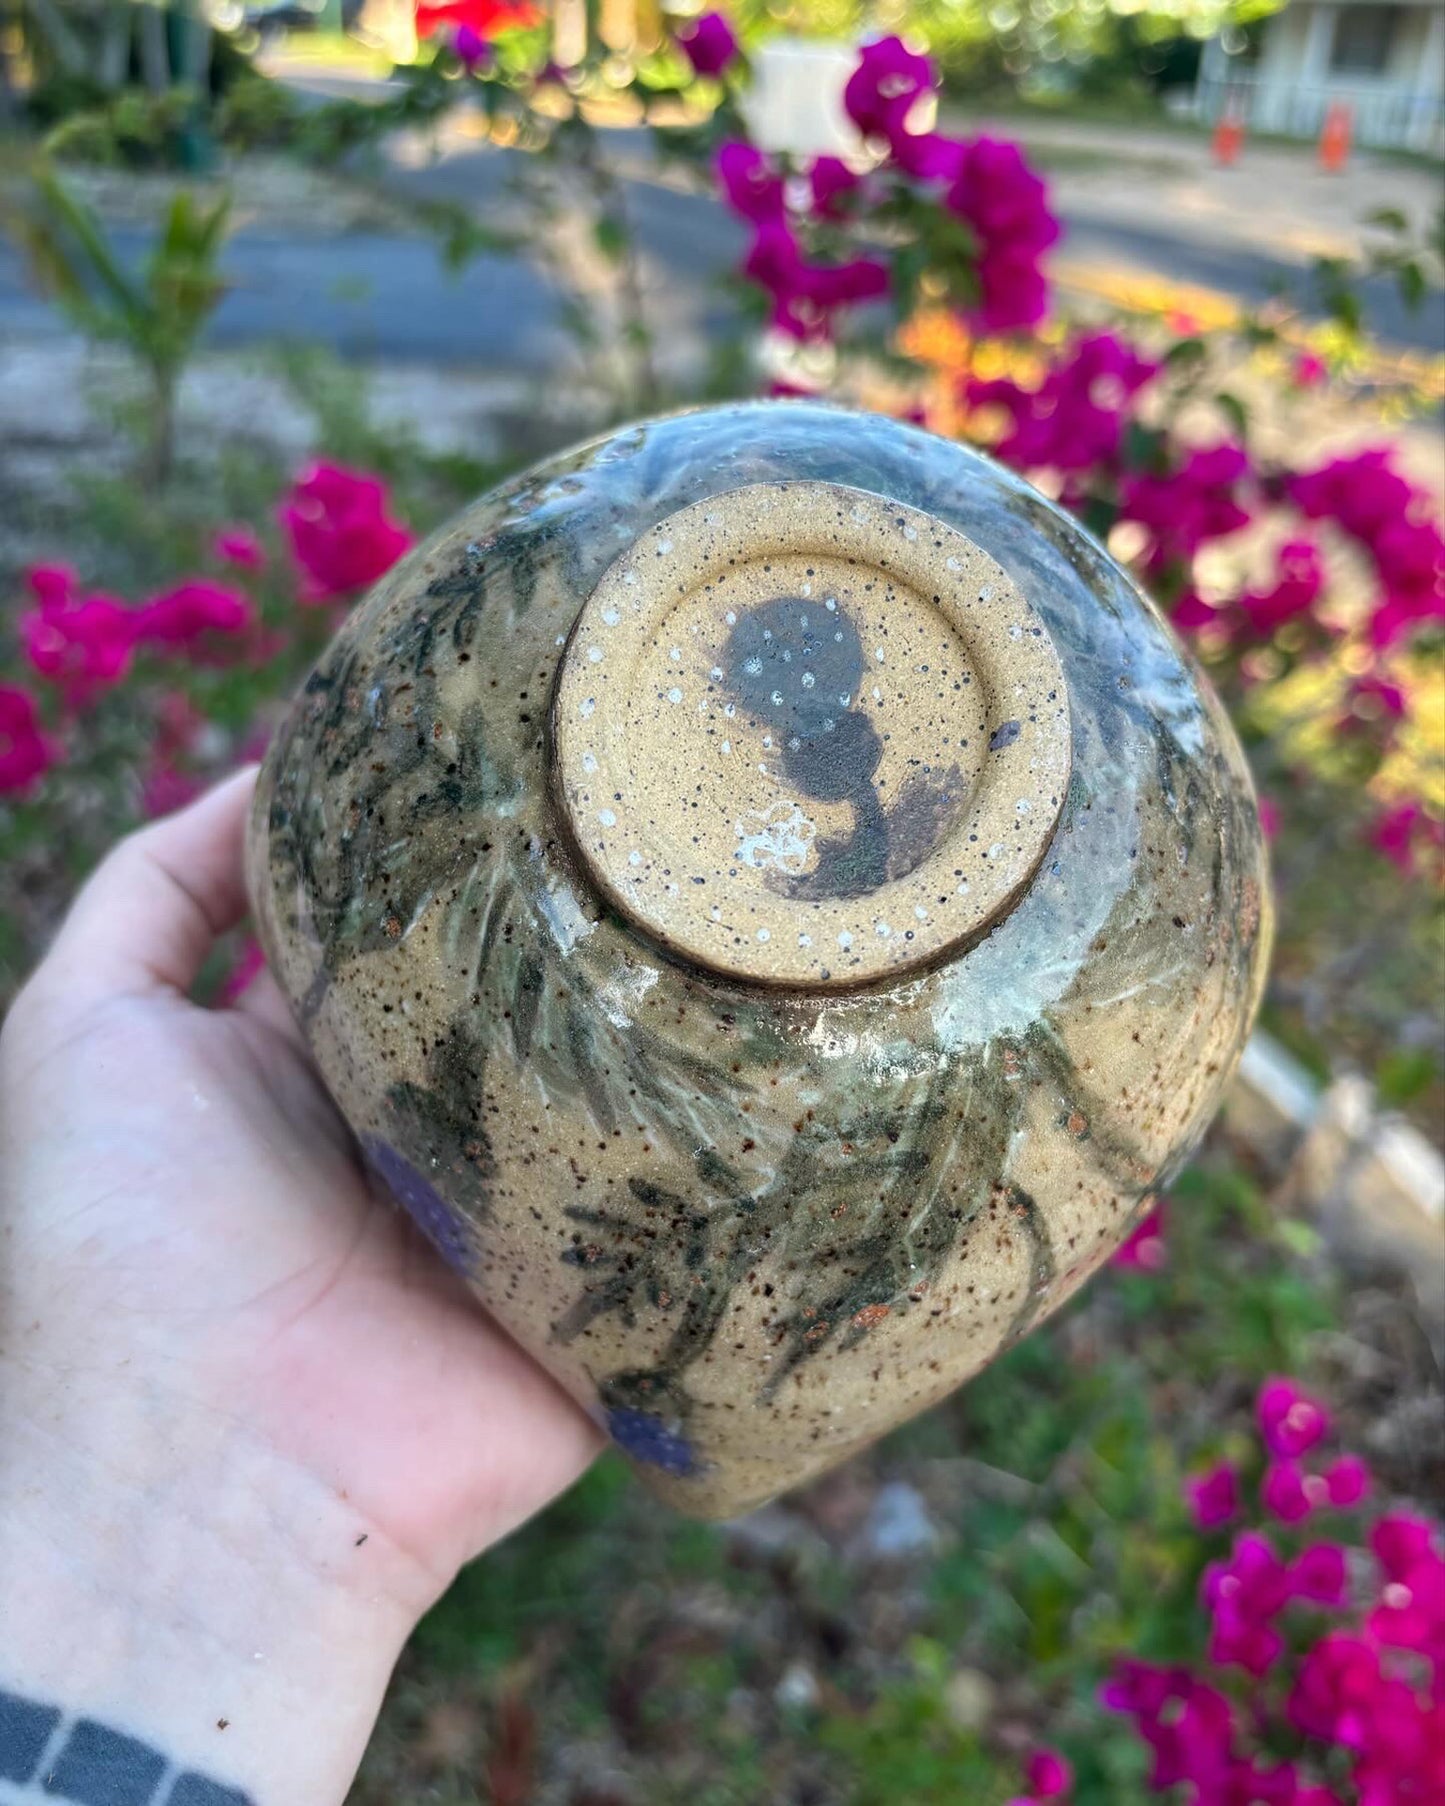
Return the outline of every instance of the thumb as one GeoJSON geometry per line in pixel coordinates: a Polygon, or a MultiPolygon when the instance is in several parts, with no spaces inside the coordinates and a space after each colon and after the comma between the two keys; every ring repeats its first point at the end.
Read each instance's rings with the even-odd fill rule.
{"type": "Polygon", "coordinates": [[[43,986],[59,980],[71,995],[82,994],[89,1000],[162,988],[187,993],[216,938],[243,918],[247,906],[243,864],[245,823],[254,792],[257,768],[249,765],[182,810],[125,838],[105,859],[80,892],[35,980],[43,986]]]}

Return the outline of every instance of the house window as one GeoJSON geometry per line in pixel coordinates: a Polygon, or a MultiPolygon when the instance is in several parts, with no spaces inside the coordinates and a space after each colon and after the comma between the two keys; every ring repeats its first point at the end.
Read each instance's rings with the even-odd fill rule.
{"type": "Polygon", "coordinates": [[[1403,10],[1399,5],[1352,4],[1341,7],[1337,13],[1330,63],[1331,73],[1353,75],[1379,75],[1386,72],[1403,10]]]}

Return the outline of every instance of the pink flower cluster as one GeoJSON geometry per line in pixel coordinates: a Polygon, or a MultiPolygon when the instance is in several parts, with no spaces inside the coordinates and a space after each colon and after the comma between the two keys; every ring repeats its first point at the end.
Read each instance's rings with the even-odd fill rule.
{"type": "MultiPolygon", "coordinates": [[[[1375,1574],[1365,1584],[1363,1562],[1338,1542],[1315,1540],[1285,1553],[1267,1532],[1246,1528],[1204,1573],[1200,1598],[1209,1618],[1207,1655],[1213,1675],[1131,1659],[1119,1662],[1102,1696],[1107,1708],[1129,1717],[1153,1756],[1149,1785],[1160,1793],[1188,1783],[1194,1806],[1422,1806],[1445,1797],[1445,1558],[1437,1531],[1422,1519],[1399,1513],[1379,1518],[1369,1534],[1375,1574]],[[1230,1689],[1231,1669],[1250,1677],[1247,1693],[1230,1689]]],[[[1302,1467],[1330,1432],[1327,1412],[1292,1381],[1277,1377],[1264,1385],[1256,1406],[1264,1463],[1260,1501],[1278,1522],[1292,1527],[1320,1508],[1353,1508],[1365,1498],[1370,1480],[1363,1463],[1346,1454],[1316,1472],[1302,1467]]],[[[1186,1483],[1186,1497],[1200,1529],[1215,1530],[1238,1516],[1242,1493],[1238,1470],[1220,1463],[1186,1483]]]]}
{"type": "Polygon", "coordinates": [[[215,655],[224,641],[233,645],[250,632],[256,621],[255,605],[247,594],[205,578],[192,578],[136,607],[109,596],[81,594],[76,573],[65,566],[36,566],[26,576],[36,605],[21,617],[20,632],[26,658],[37,675],[57,688],[68,711],[80,710],[102,692],[124,681],[141,649],[196,658],[215,655]]]}
{"type": "Polygon", "coordinates": [[[1374,647],[1382,651],[1423,626],[1445,624],[1445,539],[1437,522],[1427,517],[1428,497],[1392,468],[1392,453],[1386,447],[1332,460],[1314,471],[1293,476],[1288,485],[1289,499],[1310,519],[1330,521],[1368,551],[1377,572],[1381,591],[1368,630],[1374,647]]]}
{"type": "MultiPolygon", "coordinates": [[[[60,741],[45,730],[44,691],[52,696],[48,708],[70,727],[97,698],[128,680],[139,659],[200,665],[269,658],[285,637],[263,635],[257,599],[248,590],[210,575],[196,574],[138,604],[82,590],[76,571],[61,565],[39,565],[26,574],[32,602],[17,622],[23,656],[43,688],[40,696],[14,684],[0,687],[0,795],[26,795],[60,757],[60,741]]],[[[322,603],[349,596],[383,574],[412,541],[408,531],[390,518],[385,486],[375,477],[320,463],[295,481],[278,512],[303,580],[302,600],[322,603]]],[[[183,696],[162,697],[151,761],[143,782],[143,802],[149,814],[177,806],[194,788],[194,781],[175,765],[203,724],[183,696]]],[[[216,561],[248,581],[267,566],[264,548],[249,527],[231,526],[217,532],[210,547],[216,561]]]]}
{"type": "Polygon", "coordinates": [[[381,577],[413,543],[409,531],[388,516],[386,488],[380,479],[330,463],[315,463],[296,480],[277,513],[303,578],[302,602],[320,605],[353,594],[381,577]]]}
{"type": "Polygon", "coordinates": [[[1059,238],[1059,224],[1049,208],[1045,183],[1028,166],[1016,144],[983,136],[970,140],[954,139],[935,131],[913,132],[908,123],[919,101],[934,90],[935,78],[929,60],[893,36],[865,45],[844,93],[844,106],[862,134],[886,146],[889,168],[914,182],[937,184],[946,210],[971,228],[975,241],[977,295],[974,324],[986,332],[1006,332],[1034,327],[1048,314],[1048,284],[1041,267],[1042,254],[1059,238]]]}
{"type": "Polygon", "coordinates": [[[968,381],[967,399],[972,406],[999,407],[1010,417],[1010,427],[992,449],[997,457],[1022,471],[1051,469],[1066,474],[1118,469],[1132,402],[1160,371],[1158,362],[1141,356],[1131,345],[1113,333],[1101,332],[1076,339],[1035,390],[1007,378],[968,381]]]}
{"type": "Polygon", "coordinates": [[[1241,447],[1227,442],[1212,447],[1187,449],[1167,472],[1144,471],[1127,478],[1121,495],[1121,517],[1138,522],[1147,529],[1151,540],[1145,568],[1154,573],[1171,569],[1188,571],[1204,543],[1229,535],[1248,524],[1253,514],[1241,498],[1251,473],[1249,458],[1241,447]]]}
{"type": "MultiPolygon", "coordinates": [[[[862,134],[886,152],[878,172],[862,179],[837,156],[816,157],[800,182],[788,182],[782,169],[748,142],[733,139],[720,147],[715,164],[719,184],[732,209],[754,229],[742,271],[772,299],[772,324],[797,339],[826,339],[839,309],[882,298],[890,292],[889,266],[869,256],[823,262],[806,254],[803,240],[808,231],[878,207],[880,216],[897,197],[897,182],[924,187],[941,214],[966,224],[972,237],[975,287],[974,323],[986,331],[1002,332],[1035,326],[1047,313],[1048,289],[1039,260],[1059,234],[1043,185],[1013,143],[982,137],[968,141],[909,130],[910,114],[935,85],[931,65],[894,36],[865,45],[844,94],[845,107],[862,134]]],[[[701,28],[683,44],[691,56],[701,28]]]]}
{"type": "MultiPolygon", "coordinates": [[[[718,152],[715,171],[732,209],[754,226],[754,237],[742,270],[772,298],[771,324],[798,340],[827,337],[834,313],[841,307],[880,298],[888,292],[889,278],[885,264],[865,256],[831,264],[811,261],[804,254],[794,222],[789,215],[782,173],[760,152],[742,141],[727,141],[718,152]]],[[[813,168],[812,190],[815,206],[835,211],[852,173],[836,158],[818,159],[813,168]]]]}

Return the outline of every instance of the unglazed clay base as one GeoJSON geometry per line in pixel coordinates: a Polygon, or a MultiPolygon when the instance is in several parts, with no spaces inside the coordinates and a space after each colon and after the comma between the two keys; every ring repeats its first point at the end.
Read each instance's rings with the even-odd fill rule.
{"type": "Polygon", "coordinates": [[[842,988],[905,971],[977,937],[1024,889],[1052,835],[1068,780],[1069,724],[1065,680],[1047,631],[1002,569],[959,532],[898,503],[839,485],[783,484],[747,486],[666,516],[613,564],[581,610],[562,663],[554,713],[557,776],[575,840],[606,896],[665,945],[707,967],[756,982],[842,988]]]}
{"type": "Polygon", "coordinates": [[[1109,1255],[1209,1122],[1260,997],[1269,935],[1265,861],[1248,777],[1228,722],[1149,604],[1078,525],[988,460],[899,424],[803,404],[722,408],[636,426],[555,460],[485,497],[392,572],[353,614],[309,681],[265,763],[251,843],[251,884],[264,943],[327,1083],[379,1178],[504,1325],[604,1424],[655,1489],[688,1511],[730,1515],[805,1479],[951,1390],[1052,1311],[1109,1255]]]}

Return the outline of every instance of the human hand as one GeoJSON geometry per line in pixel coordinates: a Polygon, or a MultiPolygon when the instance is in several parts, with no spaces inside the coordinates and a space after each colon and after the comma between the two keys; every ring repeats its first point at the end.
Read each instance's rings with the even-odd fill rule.
{"type": "Polygon", "coordinates": [[[245,912],[240,843],[255,776],[248,772],[120,845],[87,885],[0,1034],[0,1436],[0,1602],[6,1602],[0,1686],[117,1724],[209,1772],[233,1773],[260,1806],[342,1798],[400,1643],[462,1563],[519,1523],[582,1471],[600,1440],[583,1415],[477,1308],[399,1213],[373,1196],[276,986],[264,973],[232,1008],[201,1009],[186,995],[214,939],[245,912]]]}

